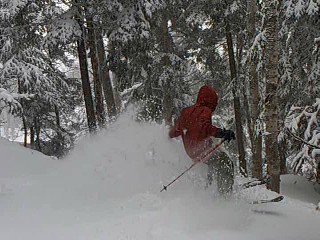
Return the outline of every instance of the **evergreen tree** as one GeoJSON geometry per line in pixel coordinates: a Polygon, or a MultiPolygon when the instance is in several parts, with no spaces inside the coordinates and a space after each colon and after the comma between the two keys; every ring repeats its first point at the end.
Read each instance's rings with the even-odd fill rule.
{"type": "Polygon", "coordinates": [[[58,130],[49,123],[54,108],[65,104],[69,87],[65,80],[64,76],[52,61],[48,48],[43,44],[45,32],[46,23],[52,16],[49,11],[52,6],[46,2],[33,0],[35,1],[2,1],[0,7],[1,13],[0,34],[0,46],[2,49],[0,56],[2,67],[0,70],[0,84],[19,101],[21,109],[18,113],[22,118],[24,131],[25,135],[24,140],[25,147],[27,143],[27,138],[28,128],[32,129],[32,136],[35,130],[37,138],[37,148],[41,150],[41,141],[42,133],[45,134],[48,128],[58,130]]]}

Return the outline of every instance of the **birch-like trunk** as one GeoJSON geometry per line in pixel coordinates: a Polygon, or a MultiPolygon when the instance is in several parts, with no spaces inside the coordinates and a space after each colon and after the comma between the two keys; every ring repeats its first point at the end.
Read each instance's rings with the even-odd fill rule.
{"type": "Polygon", "coordinates": [[[265,2],[266,6],[266,36],[267,40],[266,51],[266,93],[265,106],[266,128],[266,136],[265,140],[266,150],[267,171],[271,178],[271,182],[266,186],[270,189],[276,192],[280,193],[280,162],[278,150],[278,104],[277,87],[279,79],[278,70],[279,55],[278,24],[278,0],[270,0],[265,2]]]}
{"type": "MultiPolygon", "coordinates": [[[[257,56],[255,52],[252,52],[251,55],[249,70],[250,93],[251,97],[251,122],[252,136],[251,138],[252,142],[251,147],[252,145],[252,173],[253,177],[260,178],[262,177],[262,136],[257,125],[260,112],[259,109],[259,104],[261,100],[259,92],[259,81],[257,72],[256,68],[257,62],[257,56]]],[[[247,24],[248,40],[250,43],[249,47],[250,49],[254,41],[256,29],[256,13],[257,11],[256,0],[247,0],[248,10],[248,20],[247,24]]]]}
{"type": "MultiPolygon", "coordinates": [[[[248,132],[250,141],[250,145],[252,143],[253,135],[253,130],[251,124],[251,116],[249,104],[249,100],[247,95],[246,80],[247,79],[240,79],[243,80],[243,83],[239,82],[238,83],[243,86],[242,87],[243,105],[245,112],[245,116],[247,124],[248,132]]],[[[242,75],[243,67],[241,63],[242,62],[243,48],[243,42],[244,40],[242,35],[241,33],[237,35],[237,55],[236,53],[237,58],[238,72],[238,76],[242,75]]],[[[239,78],[238,82],[240,80],[239,78]]]]}

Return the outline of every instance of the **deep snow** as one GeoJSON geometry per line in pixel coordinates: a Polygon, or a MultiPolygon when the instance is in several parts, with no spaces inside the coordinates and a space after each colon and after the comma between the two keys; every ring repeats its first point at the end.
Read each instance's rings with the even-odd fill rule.
{"type": "Polygon", "coordinates": [[[260,239],[320,240],[320,212],[315,210],[315,204],[320,201],[320,195],[314,191],[311,184],[295,176],[284,176],[282,186],[285,194],[289,196],[282,203],[258,205],[249,205],[247,201],[275,196],[276,194],[259,187],[237,192],[232,199],[228,201],[215,197],[215,187],[205,188],[206,165],[199,165],[166,191],[160,194],[161,187],[191,164],[178,140],[168,140],[166,127],[150,124],[140,124],[132,120],[131,114],[125,114],[107,130],[95,136],[88,137],[82,140],[70,155],[63,160],[56,160],[4,140],[0,140],[0,240],[58,240],[62,239],[71,240],[85,239],[118,240],[174,240],[243,239],[247,240],[260,239]]]}

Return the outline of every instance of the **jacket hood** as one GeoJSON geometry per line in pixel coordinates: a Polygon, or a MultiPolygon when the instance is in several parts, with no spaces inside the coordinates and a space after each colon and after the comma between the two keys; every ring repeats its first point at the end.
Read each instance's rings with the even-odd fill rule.
{"type": "Polygon", "coordinates": [[[218,96],[214,89],[211,86],[205,85],[201,87],[199,91],[196,103],[196,105],[201,106],[205,106],[209,108],[213,111],[214,111],[217,105],[218,101],[218,96]]]}

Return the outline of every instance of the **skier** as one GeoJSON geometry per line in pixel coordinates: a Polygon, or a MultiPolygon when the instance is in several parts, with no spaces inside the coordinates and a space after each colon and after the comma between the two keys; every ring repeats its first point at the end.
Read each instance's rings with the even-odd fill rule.
{"type": "MultiPolygon", "coordinates": [[[[169,138],[174,138],[180,136],[182,137],[186,152],[194,162],[201,161],[203,157],[212,147],[212,141],[211,137],[222,138],[228,141],[236,139],[233,131],[222,129],[212,125],[212,114],[216,108],[218,101],[218,96],[214,89],[207,85],[205,85],[200,88],[197,99],[196,104],[185,108],[181,112],[174,126],[169,129],[169,138]]],[[[214,176],[217,182],[218,189],[220,194],[225,195],[230,193],[232,189],[234,171],[232,162],[225,153],[219,152],[218,154],[214,154],[208,161],[207,163],[209,167],[208,174],[208,183],[211,184],[212,180],[212,175],[214,176]]]]}

